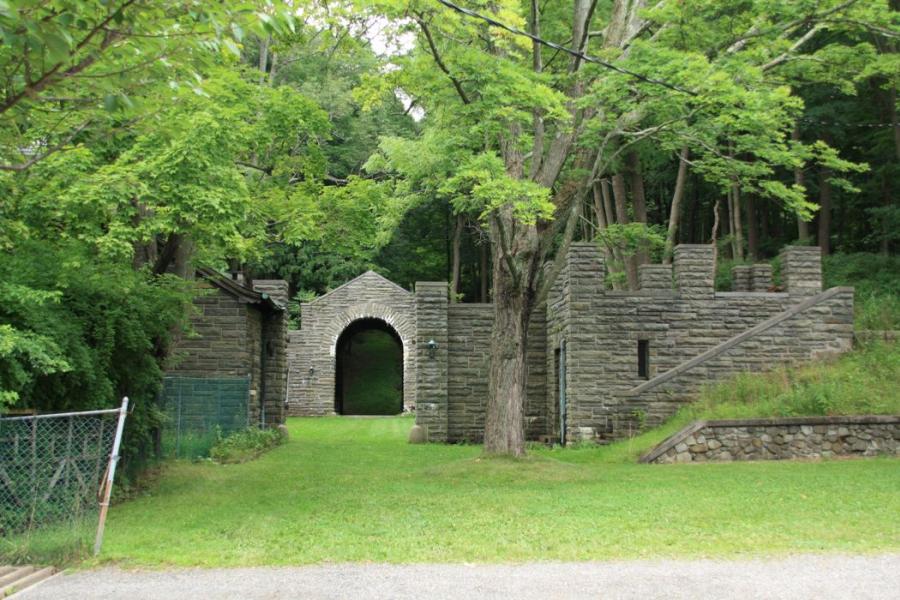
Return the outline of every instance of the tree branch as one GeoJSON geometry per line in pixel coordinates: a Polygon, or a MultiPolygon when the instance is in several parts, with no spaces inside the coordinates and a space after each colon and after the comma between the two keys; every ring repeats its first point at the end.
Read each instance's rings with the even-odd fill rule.
{"type": "Polygon", "coordinates": [[[520,274],[519,270],[513,261],[506,230],[502,221],[502,216],[495,213],[491,214],[498,231],[498,240],[502,257],[505,262],[516,287],[518,288],[520,283],[520,274]]]}
{"type": "Polygon", "coordinates": [[[29,82],[17,93],[9,97],[0,104],[0,114],[4,113],[20,102],[24,97],[39,93],[57,79],[71,76],[84,70],[96,62],[99,57],[118,37],[105,31],[107,25],[136,0],[128,0],[120,7],[111,13],[90,31],[74,48],[70,53],[71,56],[88,45],[98,33],[104,32],[103,39],[97,51],[89,54],[80,61],[61,73],[63,63],[59,62],[42,74],[40,78],[33,82],[29,82]]]}
{"type": "Polygon", "coordinates": [[[80,132],[87,128],[91,121],[89,120],[78,127],[67,136],[64,140],[49,148],[41,154],[32,157],[23,163],[13,164],[0,164],[0,171],[22,172],[51,155],[70,143],[80,132]]]}
{"type": "Polygon", "coordinates": [[[425,36],[431,53],[437,65],[447,76],[451,81],[457,93],[464,104],[470,104],[470,99],[464,90],[459,80],[453,76],[441,58],[433,39],[429,28],[419,14],[415,20],[425,36]]]}
{"type": "Polygon", "coordinates": [[[814,26],[796,41],[788,50],[769,62],[760,67],[763,71],[767,71],[789,60],[792,54],[798,50],[802,46],[824,27],[824,25],[820,23],[814,26]]]}

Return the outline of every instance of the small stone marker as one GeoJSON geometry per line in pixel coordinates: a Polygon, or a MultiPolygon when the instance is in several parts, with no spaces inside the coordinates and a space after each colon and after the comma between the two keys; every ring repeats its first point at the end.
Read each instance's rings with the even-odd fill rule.
{"type": "Polygon", "coordinates": [[[409,435],[409,443],[414,444],[421,444],[427,442],[427,432],[426,428],[420,425],[416,424],[412,428],[409,435]]]}

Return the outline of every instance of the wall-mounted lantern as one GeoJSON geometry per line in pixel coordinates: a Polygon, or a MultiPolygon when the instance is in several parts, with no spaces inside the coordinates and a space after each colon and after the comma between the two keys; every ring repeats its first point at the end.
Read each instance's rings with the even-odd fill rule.
{"type": "Polygon", "coordinates": [[[315,372],[315,368],[312,366],[310,366],[309,371],[309,376],[311,377],[313,376],[315,372]]]}
{"type": "Polygon", "coordinates": [[[436,355],[436,351],[438,347],[437,343],[434,339],[430,339],[426,344],[428,355],[428,357],[434,359],[436,355]]]}

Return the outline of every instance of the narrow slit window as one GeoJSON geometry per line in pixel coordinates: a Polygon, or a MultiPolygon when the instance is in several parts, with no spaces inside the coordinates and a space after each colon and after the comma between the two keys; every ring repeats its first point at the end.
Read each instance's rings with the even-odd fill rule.
{"type": "Polygon", "coordinates": [[[649,378],[649,340],[638,340],[638,375],[640,378],[647,379],[649,378]]]}

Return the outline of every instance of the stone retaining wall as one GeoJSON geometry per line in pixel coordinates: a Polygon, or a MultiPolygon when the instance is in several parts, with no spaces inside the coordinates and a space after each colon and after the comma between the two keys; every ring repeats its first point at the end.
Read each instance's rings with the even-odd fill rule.
{"type": "Polygon", "coordinates": [[[642,463],[674,463],[749,460],[774,460],[804,458],[825,458],[843,456],[900,456],[900,416],[845,416],[703,421],[695,422],[669,438],[641,458],[642,463]]]}

